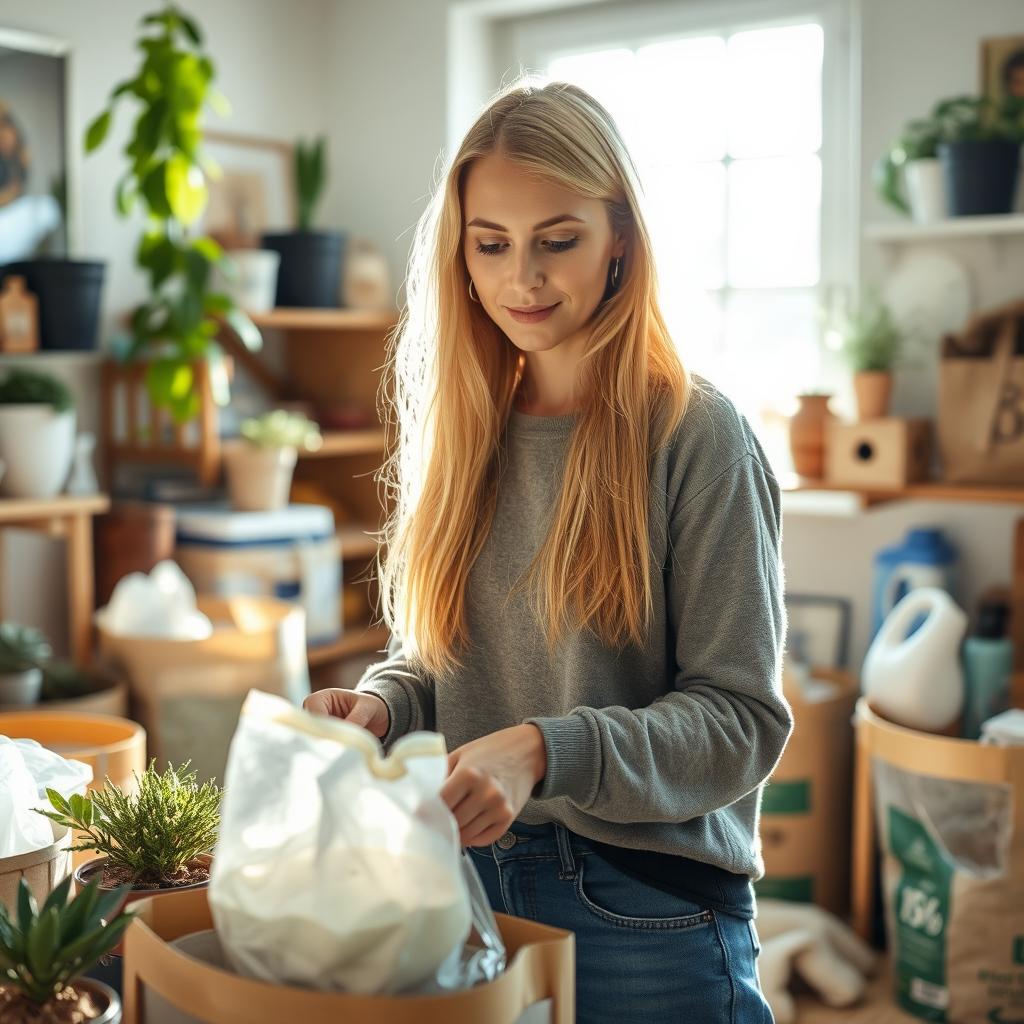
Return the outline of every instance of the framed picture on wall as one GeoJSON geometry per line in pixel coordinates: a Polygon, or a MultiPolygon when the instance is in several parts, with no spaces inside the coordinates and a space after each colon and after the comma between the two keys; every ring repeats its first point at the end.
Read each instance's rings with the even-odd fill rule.
{"type": "Polygon", "coordinates": [[[785,603],[788,622],[787,645],[796,659],[814,666],[833,668],[846,668],[848,663],[851,604],[847,598],[829,595],[785,593],[785,603]]]}
{"type": "Polygon", "coordinates": [[[67,199],[73,192],[72,157],[79,151],[75,141],[68,137],[67,95],[69,44],[60,40],[0,27],[0,265],[42,254],[64,255],[78,239],[68,216],[75,204],[67,199]]]}
{"type": "Polygon", "coordinates": [[[204,131],[203,153],[215,162],[221,171],[220,179],[208,178],[209,202],[197,229],[211,236],[227,249],[257,248],[262,232],[291,230],[295,226],[296,206],[293,184],[293,148],[290,143],[275,139],[216,131],[204,131]]]}
{"type": "Polygon", "coordinates": [[[998,103],[1008,96],[1024,99],[1024,34],[986,39],[981,40],[980,77],[980,92],[998,103]]]}

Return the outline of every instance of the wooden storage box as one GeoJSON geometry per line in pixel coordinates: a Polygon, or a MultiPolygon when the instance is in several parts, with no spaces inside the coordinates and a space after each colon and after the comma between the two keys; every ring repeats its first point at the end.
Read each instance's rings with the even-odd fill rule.
{"type": "Polygon", "coordinates": [[[825,462],[825,479],[829,484],[856,487],[899,488],[907,484],[929,479],[932,447],[932,421],[926,418],[911,419],[888,417],[853,423],[833,421],[827,424],[825,462]]]}

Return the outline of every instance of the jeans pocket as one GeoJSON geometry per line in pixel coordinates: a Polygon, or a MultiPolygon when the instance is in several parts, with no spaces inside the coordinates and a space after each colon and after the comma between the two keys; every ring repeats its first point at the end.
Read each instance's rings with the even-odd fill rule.
{"type": "Polygon", "coordinates": [[[590,913],[604,921],[625,928],[659,930],[687,929],[709,926],[714,920],[714,911],[684,897],[664,892],[626,874],[595,854],[578,857],[577,864],[575,890],[578,901],[590,913]]]}

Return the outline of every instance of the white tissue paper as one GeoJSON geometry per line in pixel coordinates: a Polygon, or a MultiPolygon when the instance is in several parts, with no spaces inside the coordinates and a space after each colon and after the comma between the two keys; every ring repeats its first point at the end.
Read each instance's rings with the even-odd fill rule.
{"type": "Polygon", "coordinates": [[[229,962],[238,973],[272,982],[364,994],[408,992],[436,983],[439,974],[457,963],[475,918],[463,870],[456,822],[439,796],[448,769],[443,736],[418,732],[400,739],[386,759],[372,733],[348,723],[296,710],[284,699],[254,690],[247,697],[229,753],[220,833],[208,888],[212,916],[229,962]]]}
{"type": "Polygon", "coordinates": [[[110,602],[95,614],[96,624],[108,634],[120,636],[149,637],[189,640],[202,640],[212,635],[213,629],[210,619],[197,609],[195,589],[177,564],[169,559],[157,564],[149,574],[131,573],[120,580],[113,591],[110,602]]]}
{"type": "Polygon", "coordinates": [[[84,763],[65,758],[29,739],[14,739],[0,735],[0,849],[0,857],[11,857],[45,848],[54,841],[50,821],[35,812],[34,808],[48,808],[47,788],[53,788],[66,797],[74,793],[83,794],[93,775],[92,767],[84,763]]]}

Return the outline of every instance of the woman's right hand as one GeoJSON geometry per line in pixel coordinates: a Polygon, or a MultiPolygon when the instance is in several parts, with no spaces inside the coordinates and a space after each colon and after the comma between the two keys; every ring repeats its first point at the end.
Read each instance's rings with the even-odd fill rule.
{"type": "Polygon", "coordinates": [[[380,739],[385,735],[390,725],[390,714],[385,702],[375,695],[343,688],[327,688],[312,693],[304,699],[303,707],[307,712],[332,716],[365,728],[380,739]]]}

